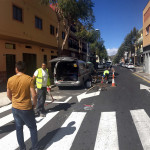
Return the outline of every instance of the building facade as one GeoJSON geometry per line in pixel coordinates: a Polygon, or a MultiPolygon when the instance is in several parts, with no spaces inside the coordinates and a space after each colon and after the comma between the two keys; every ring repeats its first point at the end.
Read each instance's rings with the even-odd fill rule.
{"type": "Polygon", "coordinates": [[[143,58],[144,60],[143,64],[143,68],[144,72],[148,73],[149,75],[150,73],[150,0],[144,9],[143,12],[143,58]]]}
{"type": "MultiPolygon", "coordinates": [[[[26,73],[31,76],[32,76],[36,68],[41,67],[41,62],[46,62],[49,69],[52,65],[48,61],[58,56],[57,55],[58,49],[57,44],[56,35],[58,31],[57,28],[58,23],[56,15],[54,11],[49,6],[41,5],[40,0],[31,0],[33,1],[25,0],[2,0],[0,3],[0,17],[1,21],[0,26],[0,82],[6,81],[11,76],[15,74],[14,68],[17,61],[25,61],[27,65],[26,73]]],[[[69,45],[69,41],[67,41],[64,48],[63,54],[68,56],[72,56],[76,57],[79,52],[79,48],[77,42],[79,41],[75,41],[76,45],[69,45]]],[[[59,43],[62,44],[65,36],[65,31],[62,23],[60,26],[59,35],[61,35],[59,39],[59,43]]],[[[85,55],[83,50],[82,54],[85,55]]]]}
{"type": "Polygon", "coordinates": [[[135,53],[134,58],[135,60],[134,61],[135,65],[142,65],[143,63],[143,28],[141,28],[138,32],[139,36],[135,43],[135,53]]]}

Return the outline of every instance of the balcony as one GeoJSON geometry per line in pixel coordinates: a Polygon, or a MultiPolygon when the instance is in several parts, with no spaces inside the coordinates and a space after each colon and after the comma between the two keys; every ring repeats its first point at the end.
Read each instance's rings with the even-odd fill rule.
{"type": "Polygon", "coordinates": [[[138,37],[137,43],[139,44],[143,43],[143,37],[142,35],[139,39],[138,37]]]}

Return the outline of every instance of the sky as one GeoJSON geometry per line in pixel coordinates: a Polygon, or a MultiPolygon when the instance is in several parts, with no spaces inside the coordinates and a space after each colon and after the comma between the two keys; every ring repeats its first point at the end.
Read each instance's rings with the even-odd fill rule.
{"type": "Polygon", "coordinates": [[[93,0],[94,4],[94,8],[93,9],[96,20],[94,24],[94,28],[100,30],[101,36],[104,41],[104,44],[107,50],[109,56],[116,54],[118,49],[123,42],[126,35],[135,27],[139,30],[142,28],[143,24],[143,11],[149,0],[93,0]]]}

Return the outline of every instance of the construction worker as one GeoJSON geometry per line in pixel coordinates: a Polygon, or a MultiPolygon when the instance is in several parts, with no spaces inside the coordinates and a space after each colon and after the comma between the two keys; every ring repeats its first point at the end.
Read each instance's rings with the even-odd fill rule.
{"type": "Polygon", "coordinates": [[[108,79],[109,75],[110,71],[109,73],[110,68],[107,68],[103,73],[102,80],[102,84],[105,78],[107,80],[106,83],[108,83],[108,79]]]}
{"type": "Polygon", "coordinates": [[[46,99],[47,87],[50,87],[50,80],[48,70],[46,67],[47,67],[46,63],[42,63],[42,68],[37,69],[34,73],[33,78],[35,82],[35,78],[36,80],[37,94],[38,98],[37,109],[36,107],[38,115],[42,116],[40,117],[45,117],[46,115],[46,111],[44,107],[45,101],[46,99]]]}

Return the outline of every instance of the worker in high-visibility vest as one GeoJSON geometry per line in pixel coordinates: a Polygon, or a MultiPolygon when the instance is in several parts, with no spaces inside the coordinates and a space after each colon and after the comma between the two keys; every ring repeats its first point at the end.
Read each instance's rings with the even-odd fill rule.
{"type": "Polygon", "coordinates": [[[110,68],[107,68],[103,73],[102,80],[102,84],[105,78],[106,82],[107,83],[108,83],[108,79],[109,75],[110,71],[109,73],[110,68]]]}
{"type": "Polygon", "coordinates": [[[42,68],[37,69],[34,73],[33,77],[34,81],[36,80],[37,93],[38,99],[37,107],[36,110],[37,108],[37,112],[41,117],[45,117],[46,115],[46,111],[44,107],[45,101],[46,99],[47,87],[51,86],[50,85],[50,80],[48,71],[46,63],[42,63],[42,68]]]}

